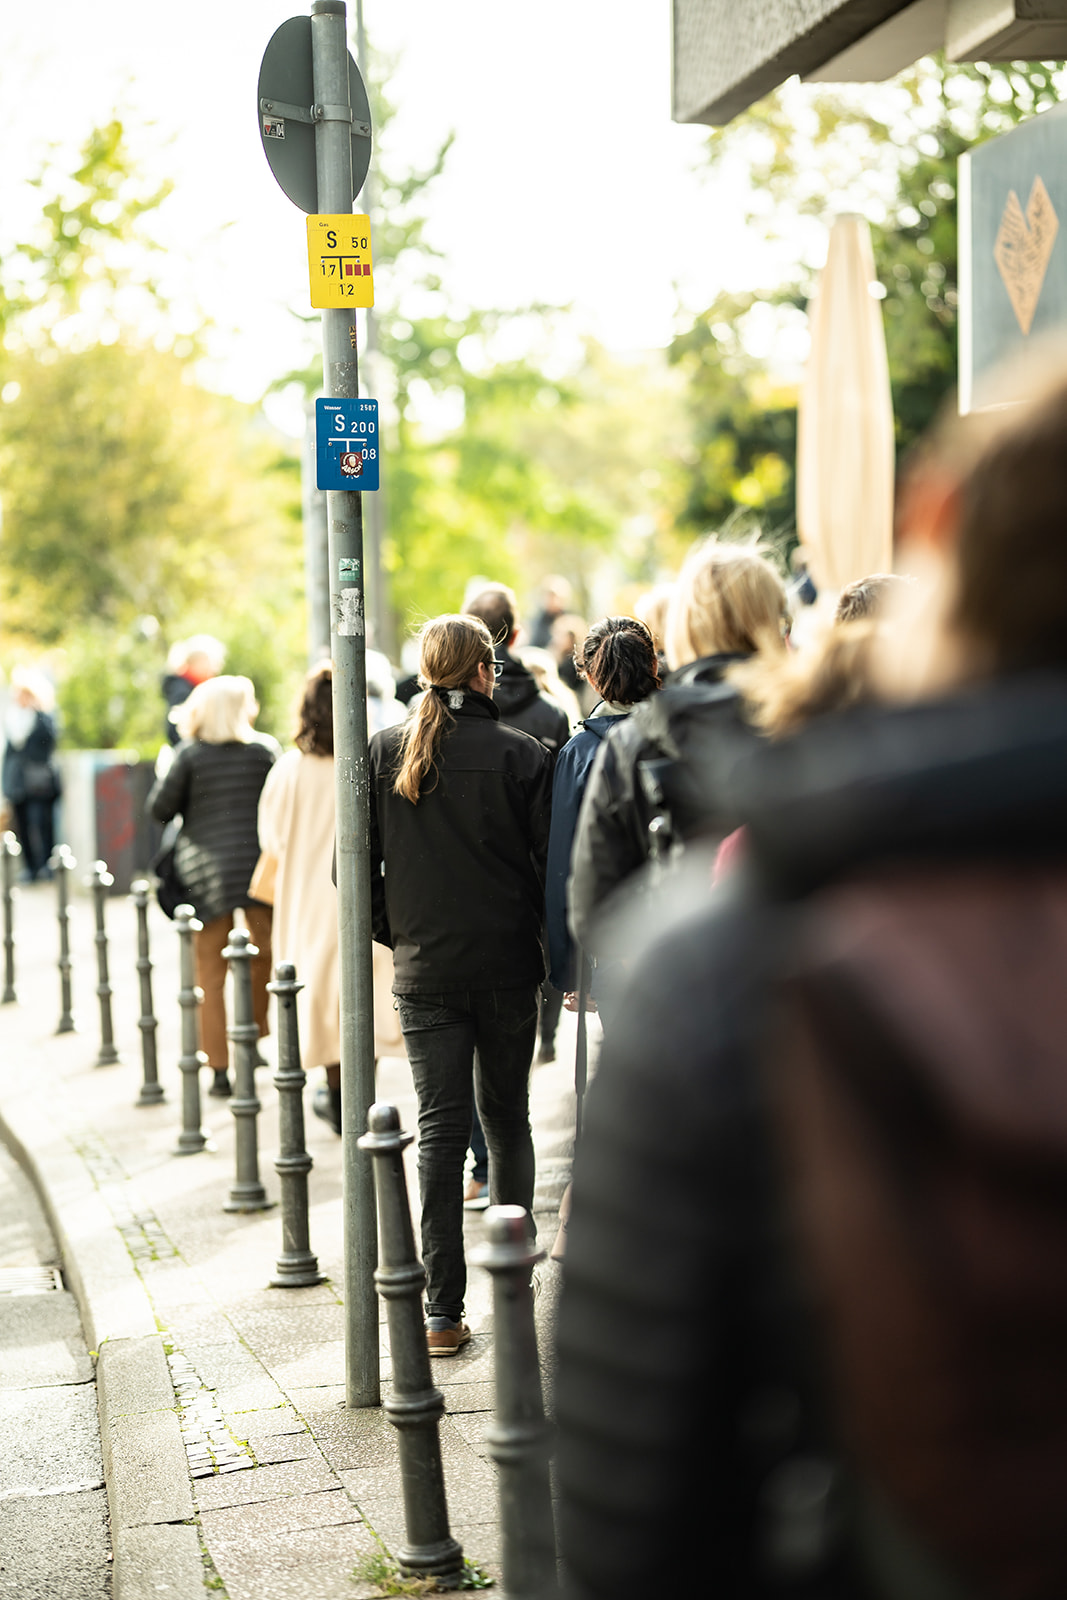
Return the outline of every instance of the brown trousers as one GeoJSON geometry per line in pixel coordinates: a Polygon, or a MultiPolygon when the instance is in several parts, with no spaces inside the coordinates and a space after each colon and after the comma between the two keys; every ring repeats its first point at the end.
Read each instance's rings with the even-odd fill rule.
{"type": "MultiPolygon", "coordinates": [[[[228,965],[223,955],[235,919],[231,912],[207,922],[195,936],[196,981],[203,993],[203,1002],[199,1011],[201,1047],[212,1070],[224,1070],[229,1064],[229,1043],[227,1035],[224,991],[228,965]]],[[[266,986],[271,974],[271,907],[252,903],[242,908],[251,941],[259,952],[251,962],[253,1014],[261,1038],[268,1033],[267,1013],[268,997],[266,986]]]]}

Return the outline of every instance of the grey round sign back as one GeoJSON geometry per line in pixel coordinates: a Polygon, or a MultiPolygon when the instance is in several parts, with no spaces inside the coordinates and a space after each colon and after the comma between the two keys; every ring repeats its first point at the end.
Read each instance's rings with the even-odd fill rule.
{"type": "MultiPolygon", "coordinates": [[[[259,131],[265,154],[275,178],[288,198],[308,215],[318,212],[315,152],[315,130],[311,115],[314,102],[311,16],[297,16],[281,24],[267,44],[260,70],[258,86],[259,131]]],[[[366,178],[371,156],[370,113],[367,92],[356,63],[349,52],[349,89],[353,120],[352,147],[353,199],[357,196],[366,178]]]]}

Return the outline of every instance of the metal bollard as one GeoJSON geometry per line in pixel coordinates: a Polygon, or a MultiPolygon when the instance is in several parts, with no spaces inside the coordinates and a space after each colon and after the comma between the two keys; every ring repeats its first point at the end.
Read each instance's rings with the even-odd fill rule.
{"type": "Polygon", "coordinates": [[[373,1155],[379,1226],[381,1264],[375,1273],[375,1286],[386,1304],[393,1372],[393,1392],[383,1400],[387,1416],[399,1431],[400,1462],[405,1513],[406,1544],[397,1552],[402,1570],[420,1576],[450,1576],[463,1570],[462,1546],[450,1536],[438,1427],[444,1408],[443,1394],[432,1385],[421,1300],[426,1274],[416,1254],[402,1153],[413,1137],[402,1132],[396,1106],[376,1102],[368,1112],[368,1132],[358,1140],[359,1147],[373,1155]]]}
{"type": "Polygon", "coordinates": [[[96,992],[100,1003],[101,1043],[96,1062],[97,1066],[116,1063],[120,1058],[114,1042],[111,1003],[112,991],[109,980],[107,940],[105,921],[105,907],[107,895],[114,882],[105,862],[97,859],[90,875],[84,880],[85,886],[91,890],[94,902],[95,933],[98,967],[98,982],[96,992]]]}
{"type": "Polygon", "coordinates": [[[550,1483],[551,1430],[545,1421],[530,1275],[532,1267],[545,1256],[530,1241],[527,1212],[520,1206],[494,1206],[485,1213],[488,1241],[471,1252],[471,1260],[490,1271],[493,1281],[496,1414],[485,1435],[489,1451],[499,1470],[499,1495],[504,1585],[510,1600],[545,1600],[558,1594],[557,1565],[550,1483]]]}
{"type": "Polygon", "coordinates": [[[158,1068],[156,1039],[157,1021],[154,1014],[151,977],[152,967],[149,950],[148,913],[150,886],[148,880],[138,879],[131,886],[131,898],[136,908],[138,924],[138,957],[136,965],[139,976],[141,1012],[138,1024],[142,1037],[143,1080],[136,1106],[156,1104],[164,1100],[164,1091],[158,1080],[158,1068]]]}
{"type": "Polygon", "coordinates": [[[12,832],[5,832],[0,843],[2,854],[4,949],[4,983],[1,1003],[17,1002],[15,982],[13,894],[16,864],[22,853],[20,844],[12,832]]]}
{"type": "Polygon", "coordinates": [[[274,1166],[280,1178],[283,1250],[270,1283],[272,1287],[304,1287],[326,1281],[309,1246],[308,1178],[313,1162],[305,1147],[303,1096],[306,1076],[301,1066],[296,997],[304,985],[296,980],[296,969],[290,962],[276,965],[274,980],[267,987],[277,998],[278,1043],[279,1068],[273,1079],[279,1093],[279,1155],[274,1166]]]}
{"type": "Polygon", "coordinates": [[[255,1068],[259,1029],[254,1022],[250,963],[258,953],[246,929],[233,928],[223,954],[229,964],[233,980],[233,1021],[226,1031],[233,1045],[234,1065],[234,1093],[229,1105],[235,1120],[236,1174],[224,1212],[247,1212],[267,1209],[273,1206],[259,1177],[257,1119],[261,1107],[255,1089],[255,1068]]]}
{"type": "Polygon", "coordinates": [[[56,1030],[57,1034],[74,1031],[76,1026],[72,1012],[71,967],[69,928],[70,915],[69,900],[69,875],[78,865],[68,846],[60,845],[54,849],[49,863],[52,868],[57,888],[57,912],[60,934],[60,954],[58,963],[61,986],[61,1015],[56,1030]]]}
{"type": "Polygon", "coordinates": [[[198,1046],[198,1021],[197,1012],[202,996],[195,983],[195,964],[193,937],[202,927],[190,905],[176,907],[174,919],[180,942],[180,979],[179,1002],[181,1009],[181,1037],[182,1053],[178,1063],[182,1076],[182,1110],[183,1124],[174,1153],[178,1155],[188,1155],[202,1150],[207,1142],[201,1127],[200,1069],[207,1059],[198,1046]]]}

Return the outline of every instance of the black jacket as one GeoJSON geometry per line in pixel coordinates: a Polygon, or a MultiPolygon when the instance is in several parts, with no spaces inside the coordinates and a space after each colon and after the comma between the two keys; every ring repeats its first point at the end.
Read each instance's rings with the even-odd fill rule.
{"type": "Polygon", "coordinates": [[[55,721],[50,713],[38,710],[32,727],[24,743],[20,747],[7,742],[3,755],[1,788],[4,795],[15,804],[21,804],[28,799],[42,799],[55,798],[59,792],[58,770],[53,760],[57,741],[55,721]],[[50,795],[43,784],[41,768],[51,768],[50,795]],[[27,783],[28,769],[36,769],[36,785],[27,783]]]}
{"type": "Polygon", "coordinates": [[[572,850],[569,895],[571,929],[588,955],[604,956],[603,924],[619,907],[619,896],[650,857],[649,824],[660,808],[648,790],[642,768],[668,791],[665,798],[680,839],[690,839],[701,833],[726,833],[732,825],[721,802],[719,769],[737,757],[736,745],[746,738],[737,691],[722,681],[725,671],[740,657],[721,655],[695,661],[675,673],[667,686],[640,704],[604,741],[584,791],[572,850]]]}
{"type": "Polygon", "coordinates": [[[907,709],[828,718],[783,744],[758,748],[731,775],[732,800],[748,829],[745,876],[662,944],[634,979],[590,1093],[575,1174],[560,1322],[557,1394],[562,1543],[576,1598],[634,1600],[662,1590],[665,1555],[670,1560],[670,1591],[744,1600],[786,1595],[817,1600],[855,1600],[867,1591],[849,1567],[848,1540],[831,1541],[823,1563],[802,1577],[776,1574],[767,1521],[779,1503],[782,1463],[833,1459],[810,1351],[803,1295],[787,1267],[766,1096],[784,1040],[774,1029],[780,982],[804,950],[810,897],[858,872],[910,873],[916,864],[1063,863],[1067,858],[1067,678],[1035,676],[907,709]]]}
{"type": "Polygon", "coordinates": [[[570,722],[565,709],[539,688],[533,676],[523,664],[504,649],[498,648],[495,657],[503,669],[496,685],[493,702],[499,713],[501,721],[538,739],[554,752],[570,737],[570,722]]]}
{"type": "Polygon", "coordinates": [[[394,949],[395,994],[535,986],[545,977],[541,937],[544,877],[551,804],[552,755],[539,741],[502,723],[495,703],[477,692],[468,691],[439,750],[436,766],[416,805],[393,792],[402,729],[385,729],[370,740],[371,865],[375,939],[394,949]]]}
{"type": "Polygon", "coordinates": [[[146,804],[151,815],[164,824],[180,814],[182,823],[175,854],[175,866],[201,922],[210,921],[248,903],[248,885],[259,854],[257,812],[259,796],[268,772],[280,752],[275,740],[257,734],[252,741],[215,745],[196,740],[180,743],[166,776],[156,781],[146,804]]]}

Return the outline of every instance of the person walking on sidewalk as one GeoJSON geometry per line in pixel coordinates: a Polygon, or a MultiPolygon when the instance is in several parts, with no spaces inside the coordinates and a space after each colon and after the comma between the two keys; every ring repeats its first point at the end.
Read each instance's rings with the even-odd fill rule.
{"type": "Polygon", "coordinates": [[[484,622],[492,636],[496,663],[496,702],[502,721],[534,736],[553,751],[558,750],[570,735],[570,719],[565,708],[549,694],[542,691],[534,675],[511,650],[518,637],[520,624],[514,592],[503,584],[492,584],[471,598],[465,605],[463,614],[477,618],[484,622]]]}
{"type": "Polygon", "coordinates": [[[336,893],[331,874],[336,826],[331,662],[323,661],[308,673],[300,706],[295,750],[287,751],[268,772],[258,802],[258,835],[263,854],[277,863],[273,897],[272,944],[282,960],[293,960],[304,986],[297,998],[300,1043],[305,1067],[323,1065],[326,1074],[330,1125],[341,1133],[339,985],[336,893]]]}
{"type": "Polygon", "coordinates": [[[54,810],[62,788],[55,756],[57,737],[53,708],[55,699],[53,687],[43,673],[30,668],[16,668],[11,677],[11,700],[4,719],[3,734],[2,792],[14,812],[15,828],[23,853],[23,868],[28,882],[51,877],[50,860],[54,842],[54,810]]]}
{"type": "Polygon", "coordinates": [[[225,674],[201,682],[178,709],[177,726],[182,740],[165,775],[156,781],[146,803],[150,814],[164,824],[180,814],[182,823],[175,847],[175,867],[202,927],[195,936],[196,980],[203,993],[200,1021],[202,1047],[215,1076],[210,1093],[225,1096],[232,1092],[227,1073],[229,1056],[224,995],[227,963],[223,955],[237,907],[242,909],[258,955],[251,963],[254,1016],[261,1037],[267,1033],[267,984],[271,969],[271,907],[251,899],[248,886],[260,852],[257,830],[257,806],[266,775],[281,751],[274,738],[256,733],[251,725],[258,711],[251,680],[225,674]]]}
{"type": "Polygon", "coordinates": [[[161,692],[168,708],[165,725],[168,744],[173,748],[180,742],[181,736],[176,720],[179,708],[199,684],[221,674],[226,659],[226,646],[211,635],[199,634],[173,644],[168,653],[165,673],[161,685],[161,692]]]}
{"type": "MultiPolygon", "coordinates": [[[[293,960],[304,986],[297,998],[301,1051],[305,1067],[323,1065],[327,1079],[323,1093],[317,1090],[310,1107],[341,1136],[339,965],[337,901],[332,871],[336,825],[333,716],[332,663],[326,659],[308,672],[301,701],[294,750],[287,751],[268,773],[258,804],[258,831],[262,852],[276,864],[271,943],[280,960],[293,960]]],[[[404,1053],[391,995],[392,964],[388,951],[377,946],[373,957],[375,1058],[404,1053]]],[[[378,656],[368,669],[389,671],[384,657],[378,656]]]]}
{"type": "Polygon", "coordinates": [[[813,718],[796,735],[757,746],[730,776],[728,799],[746,826],[745,861],[724,896],[678,926],[636,968],[591,1093],[578,1157],[559,1328],[556,1392],[561,1543],[570,1600],[642,1600],[651,1593],[712,1594],[725,1600],[966,1600],[1067,1595],[1067,1391],[1062,1354],[1067,1337],[1067,1099],[1064,1094],[1064,968],[1067,963],[1067,369],[1049,391],[1022,367],[1018,402],[946,422],[913,459],[898,496],[899,559],[916,574],[912,611],[882,640],[878,703],[813,718]]]}
{"type": "Polygon", "coordinates": [[[422,1246],[427,1279],[427,1342],[431,1355],[452,1356],[471,1336],[463,1319],[466,1273],[463,1245],[463,1167],[476,1099],[490,1152],[489,1182],[492,1202],[533,1207],[534,1157],[528,1106],[528,1081],[537,1029],[539,987],[545,973],[541,937],[552,771],[552,755],[539,741],[502,723],[493,699],[495,668],[492,636],[484,623],[471,616],[445,615],[427,623],[420,634],[420,685],[426,692],[408,722],[375,735],[370,744],[372,886],[375,938],[394,950],[394,990],[417,1093],[422,1246]]]}
{"type": "Polygon", "coordinates": [[[607,617],[594,625],[576,652],[577,669],[599,697],[596,707],[562,749],[555,765],[546,890],[546,922],[550,982],[560,991],[571,994],[579,988],[578,953],[569,930],[567,893],[575,831],[584,790],[602,743],[610,731],[659,688],[658,662],[653,634],[645,624],[630,617],[607,617]]]}
{"type": "MultiPolygon", "coordinates": [[[[502,721],[536,737],[555,754],[571,736],[572,715],[565,705],[540,683],[534,672],[512,651],[522,629],[515,592],[504,584],[491,584],[467,600],[462,613],[479,618],[487,625],[494,642],[497,681],[494,697],[502,721]]],[[[546,979],[540,1001],[538,1062],[545,1063],[555,1059],[555,1041],[563,1000],[562,992],[546,979]]],[[[470,1147],[478,1159],[480,1137],[476,1119],[470,1147]]],[[[477,1168],[470,1187],[473,1192],[478,1174],[477,1168]]],[[[470,1191],[467,1199],[481,1201],[470,1191]]]]}
{"type": "Polygon", "coordinates": [[[627,963],[650,934],[648,888],[654,851],[661,870],[677,860],[679,848],[713,850],[734,825],[722,805],[721,781],[742,743],[755,737],[745,722],[740,694],[730,679],[730,668],[760,652],[770,655],[784,650],[789,621],[784,586],[770,561],[755,547],[734,545],[713,537],[694,546],[682,566],[669,603],[666,647],[671,676],[667,687],[648,697],[604,739],[584,788],[573,841],[568,898],[571,931],[587,955],[596,962],[600,1005],[610,1007],[629,987],[627,963]]]}

